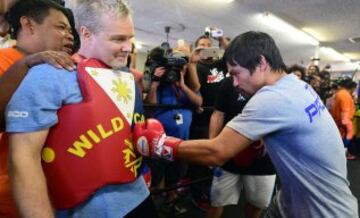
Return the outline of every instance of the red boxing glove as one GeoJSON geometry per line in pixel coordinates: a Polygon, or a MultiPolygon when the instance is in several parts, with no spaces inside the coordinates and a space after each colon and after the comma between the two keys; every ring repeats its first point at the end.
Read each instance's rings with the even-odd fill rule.
{"type": "Polygon", "coordinates": [[[172,161],[175,160],[176,156],[177,146],[182,140],[174,137],[170,137],[166,136],[164,129],[162,125],[158,120],[154,119],[148,119],[143,123],[139,123],[135,124],[133,132],[133,139],[136,151],[142,155],[155,158],[161,158],[172,161]]]}
{"type": "Polygon", "coordinates": [[[253,143],[244,150],[238,153],[233,159],[236,165],[237,165],[240,167],[247,167],[251,166],[254,162],[255,160],[263,158],[265,155],[265,148],[264,144],[261,143],[261,141],[257,141],[253,143]]]}

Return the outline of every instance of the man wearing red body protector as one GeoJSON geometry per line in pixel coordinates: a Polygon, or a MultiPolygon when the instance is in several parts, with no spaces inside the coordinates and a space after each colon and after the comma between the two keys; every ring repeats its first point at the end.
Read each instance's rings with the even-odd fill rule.
{"type": "Polygon", "coordinates": [[[134,35],[134,28],[130,9],[126,3],[121,0],[68,0],[74,15],[81,42],[81,46],[78,53],[80,58],[76,71],[65,73],[61,70],[46,64],[32,67],[14,94],[6,109],[6,130],[9,134],[10,154],[10,173],[14,198],[20,215],[24,217],[56,217],[60,218],[75,217],[158,217],[141,173],[142,157],[136,155],[131,139],[132,135],[132,126],[136,123],[144,122],[141,94],[135,84],[134,76],[125,68],[127,57],[131,50],[131,40],[134,35]]]}
{"type": "Polygon", "coordinates": [[[219,135],[212,139],[204,140],[193,140],[181,141],[166,137],[160,125],[152,120],[135,128],[134,142],[138,151],[144,155],[169,159],[179,159],[210,166],[220,166],[241,151],[249,147],[254,141],[262,140],[279,176],[282,186],[270,205],[265,211],[264,217],[304,218],[313,217],[358,217],[358,202],[351,192],[347,178],[347,171],[346,160],[343,154],[343,143],[335,123],[318,96],[311,86],[293,75],[286,73],[286,67],[282,59],[280,52],[272,38],[266,33],[250,31],[242,34],[234,38],[225,52],[228,69],[234,80],[233,85],[239,92],[252,96],[244,108],[241,114],[229,121],[219,135]]]}

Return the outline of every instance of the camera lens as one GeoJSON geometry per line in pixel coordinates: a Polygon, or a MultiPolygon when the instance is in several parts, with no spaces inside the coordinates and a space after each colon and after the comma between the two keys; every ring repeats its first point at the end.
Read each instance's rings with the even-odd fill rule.
{"type": "Polygon", "coordinates": [[[163,77],[164,77],[164,80],[169,83],[173,83],[179,81],[180,79],[180,72],[177,71],[173,69],[168,69],[170,70],[166,70],[166,71],[163,77]]]}

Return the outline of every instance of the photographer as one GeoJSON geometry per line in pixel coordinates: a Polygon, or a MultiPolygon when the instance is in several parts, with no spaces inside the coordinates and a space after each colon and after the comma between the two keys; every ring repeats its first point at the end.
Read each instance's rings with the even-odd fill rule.
{"type": "Polygon", "coordinates": [[[147,103],[165,105],[173,105],[175,108],[158,108],[154,114],[155,118],[156,117],[164,124],[166,132],[171,135],[186,139],[189,138],[189,130],[192,117],[192,113],[191,109],[195,108],[200,106],[202,102],[202,97],[198,94],[191,90],[184,81],[185,74],[186,70],[183,68],[180,72],[180,80],[173,83],[169,83],[161,80],[167,70],[163,67],[159,67],[155,69],[154,76],[155,79],[151,82],[151,86],[148,94],[145,99],[146,104],[147,103]],[[172,134],[168,133],[170,130],[172,134]]]}
{"type": "MultiPolygon", "coordinates": [[[[159,120],[164,126],[165,131],[167,135],[174,136],[183,139],[189,139],[189,131],[192,118],[192,109],[195,108],[200,107],[202,103],[202,97],[189,88],[184,79],[187,72],[187,65],[184,65],[180,68],[171,70],[167,67],[161,66],[155,68],[152,73],[152,80],[149,91],[145,99],[146,103],[158,105],[153,115],[153,117],[159,120]],[[174,71],[178,72],[180,76],[179,80],[169,81],[169,74],[175,73],[174,71]]],[[[163,160],[151,160],[149,164],[152,171],[152,183],[154,187],[159,188],[167,187],[176,184],[185,174],[187,170],[187,165],[179,162],[170,162],[163,160]]],[[[176,200],[177,196],[176,192],[174,191],[169,193],[168,197],[168,201],[171,205],[176,200]]]]}
{"type": "Polygon", "coordinates": [[[199,79],[197,73],[197,63],[200,59],[199,52],[198,50],[192,50],[191,45],[180,39],[176,48],[172,49],[174,53],[179,52],[185,55],[185,57],[189,60],[187,64],[187,71],[184,78],[186,83],[189,88],[196,92],[200,91],[200,84],[199,79]]]}

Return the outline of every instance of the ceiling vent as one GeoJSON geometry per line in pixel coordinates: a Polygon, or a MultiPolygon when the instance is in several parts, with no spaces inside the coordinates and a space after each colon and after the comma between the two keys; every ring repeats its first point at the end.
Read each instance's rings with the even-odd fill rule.
{"type": "Polygon", "coordinates": [[[353,37],[349,38],[349,41],[352,43],[360,43],[360,36],[355,36],[357,37],[353,37]]]}

